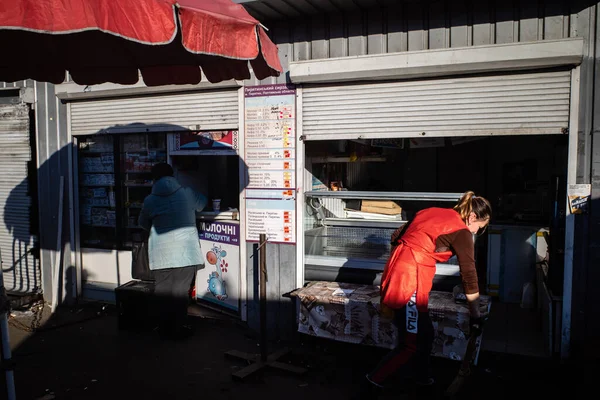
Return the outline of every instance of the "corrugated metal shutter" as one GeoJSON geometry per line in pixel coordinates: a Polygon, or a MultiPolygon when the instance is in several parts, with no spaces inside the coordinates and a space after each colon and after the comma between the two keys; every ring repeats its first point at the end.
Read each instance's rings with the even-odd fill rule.
{"type": "Polygon", "coordinates": [[[186,130],[208,130],[237,129],[239,122],[238,90],[224,90],[152,96],[144,96],[76,102],[71,103],[71,131],[73,136],[102,133],[137,132],[186,130]]]}
{"type": "Polygon", "coordinates": [[[41,286],[39,263],[32,254],[34,246],[34,239],[30,231],[30,215],[31,199],[29,195],[29,189],[27,163],[31,161],[29,107],[26,103],[15,105],[0,105],[0,172],[0,211],[2,219],[0,226],[0,245],[4,285],[7,291],[17,293],[29,293],[36,292],[41,286]]]}
{"type": "Polygon", "coordinates": [[[372,83],[305,86],[302,95],[302,133],[307,140],[409,137],[528,134],[560,134],[568,126],[570,90],[570,71],[559,71],[502,75],[372,83]]]}

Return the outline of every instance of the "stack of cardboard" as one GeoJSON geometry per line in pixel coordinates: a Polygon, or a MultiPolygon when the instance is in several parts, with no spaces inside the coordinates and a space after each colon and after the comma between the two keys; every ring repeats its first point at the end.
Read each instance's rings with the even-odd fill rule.
{"type": "Polygon", "coordinates": [[[402,213],[402,209],[399,205],[392,201],[386,200],[362,200],[361,207],[360,211],[365,212],[382,214],[387,215],[398,215],[402,213]]]}

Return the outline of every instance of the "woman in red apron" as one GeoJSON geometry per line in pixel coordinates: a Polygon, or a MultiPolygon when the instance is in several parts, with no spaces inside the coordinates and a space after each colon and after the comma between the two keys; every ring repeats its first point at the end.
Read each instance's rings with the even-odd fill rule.
{"type": "Polygon", "coordinates": [[[465,193],[453,209],[439,208],[430,208],[419,211],[415,217],[392,235],[392,251],[383,273],[381,285],[381,306],[394,310],[394,321],[398,328],[399,342],[396,348],[386,355],[367,377],[369,387],[382,387],[387,378],[393,374],[405,377],[412,375],[418,385],[432,385],[434,382],[429,373],[429,365],[434,335],[433,326],[428,314],[428,301],[435,274],[437,262],[445,262],[455,254],[458,259],[463,286],[469,306],[471,322],[480,321],[478,277],[475,266],[473,234],[482,234],[491,219],[491,206],[487,200],[469,191],[465,193]]]}

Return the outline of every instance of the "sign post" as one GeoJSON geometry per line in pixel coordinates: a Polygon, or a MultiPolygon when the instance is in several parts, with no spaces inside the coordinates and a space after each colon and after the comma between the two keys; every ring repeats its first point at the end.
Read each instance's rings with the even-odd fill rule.
{"type": "Polygon", "coordinates": [[[267,237],[263,232],[259,236],[259,244],[255,248],[255,256],[257,250],[259,253],[259,259],[258,268],[259,278],[260,329],[260,354],[251,354],[245,353],[235,350],[231,350],[225,353],[225,355],[232,358],[246,361],[252,364],[232,374],[232,379],[242,381],[249,377],[255,373],[260,371],[266,367],[270,367],[300,375],[304,374],[307,370],[301,367],[297,367],[277,360],[289,353],[289,348],[284,348],[268,355],[267,312],[266,286],[268,280],[267,276],[266,257],[267,237]]]}

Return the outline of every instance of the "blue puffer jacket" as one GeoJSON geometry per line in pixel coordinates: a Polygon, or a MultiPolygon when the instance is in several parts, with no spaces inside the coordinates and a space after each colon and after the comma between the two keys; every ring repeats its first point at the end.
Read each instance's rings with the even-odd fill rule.
{"type": "Polygon", "coordinates": [[[163,177],[154,184],[150,195],[145,198],[138,222],[141,227],[150,232],[148,244],[149,258],[149,266],[151,270],[170,268],[184,267],[193,265],[204,264],[204,259],[201,251],[196,223],[196,212],[204,208],[207,202],[206,197],[190,188],[182,187],[174,177],[163,177]]]}

